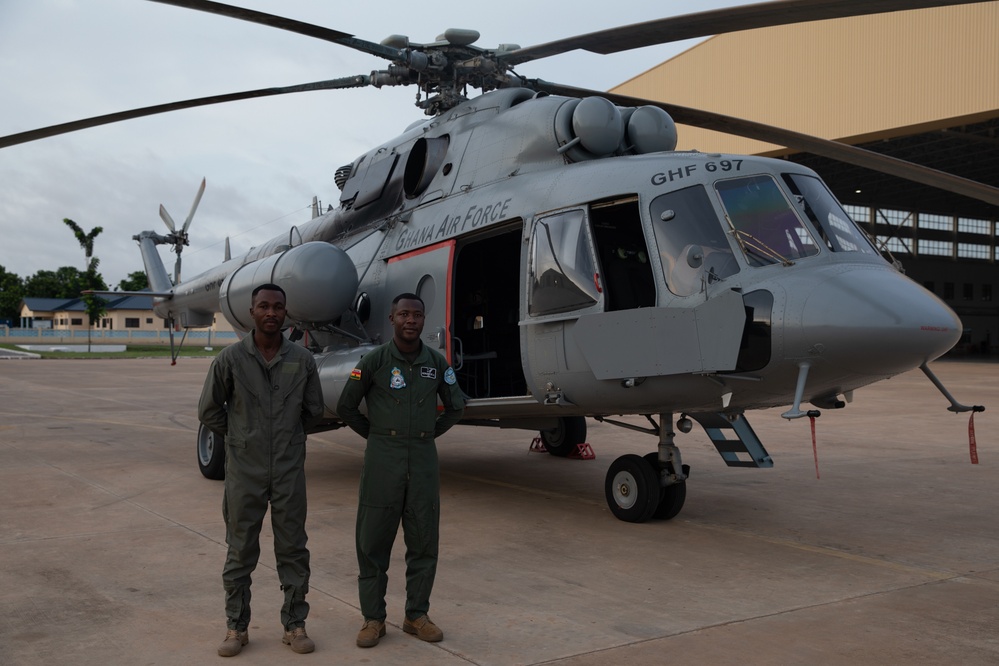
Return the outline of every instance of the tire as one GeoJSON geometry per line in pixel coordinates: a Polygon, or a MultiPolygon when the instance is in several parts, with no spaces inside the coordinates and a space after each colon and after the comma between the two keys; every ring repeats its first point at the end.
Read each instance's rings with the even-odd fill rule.
{"type": "Polygon", "coordinates": [[[685,501],[686,491],[686,483],[683,482],[663,487],[660,502],[652,517],[656,519],[667,520],[674,518],[682,509],[685,501]]]}
{"type": "Polygon", "coordinates": [[[658,507],[661,494],[656,474],[646,460],[636,454],[627,454],[616,459],[609,468],[605,480],[605,497],[611,512],[619,519],[626,522],[639,523],[647,521],[658,507]]]}
{"type": "Polygon", "coordinates": [[[197,442],[197,456],[199,469],[205,478],[213,480],[223,480],[225,476],[225,445],[223,439],[201,424],[198,431],[197,442]]]}
{"type": "Polygon", "coordinates": [[[585,418],[581,417],[559,417],[557,427],[552,430],[543,430],[539,433],[547,451],[553,456],[564,457],[576,452],[578,445],[585,442],[587,430],[585,418]]]}
{"type": "MultiPolygon", "coordinates": [[[[668,520],[678,515],[684,504],[686,493],[686,481],[661,487],[660,500],[651,517],[660,520],[668,520]]],[[[659,474],[659,461],[657,451],[645,455],[644,459],[648,462],[658,480],[659,474]]],[[[689,468],[684,466],[686,472],[689,468]]]]}

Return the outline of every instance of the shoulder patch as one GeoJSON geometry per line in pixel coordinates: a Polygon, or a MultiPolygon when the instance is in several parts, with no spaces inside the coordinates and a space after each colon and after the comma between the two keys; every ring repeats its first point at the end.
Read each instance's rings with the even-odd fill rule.
{"type": "Polygon", "coordinates": [[[358,368],[354,368],[350,374],[350,380],[360,380],[362,376],[361,370],[358,368]]]}
{"type": "Polygon", "coordinates": [[[444,374],[444,380],[446,384],[453,385],[456,383],[456,377],[454,372],[452,368],[448,366],[448,368],[444,374]]]}

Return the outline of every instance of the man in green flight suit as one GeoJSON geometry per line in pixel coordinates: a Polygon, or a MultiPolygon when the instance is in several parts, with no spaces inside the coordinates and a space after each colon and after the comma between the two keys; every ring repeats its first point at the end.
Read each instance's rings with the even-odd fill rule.
{"type": "Polygon", "coordinates": [[[270,504],[277,572],[285,596],[280,618],[284,627],[283,642],[297,653],[311,653],[315,646],[303,627],[310,607],[305,600],[311,572],[305,527],[307,508],[304,466],[306,432],[323,417],[324,403],[316,362],[310,352],[281,335],[286,315],[286,294],[279,285],[265,284],[253,289],[250,312],[255,328],[239,342],[223,349],[215,358],[207,376],[199,404],[199,419],[218,436],[225,438],[226,455],[223,515],[226,525],[227,556],[223,571],[228,632],[217,653],[221,656],[236,656],[248,642],[251,576],[260,555],[259,535],[264,517],[270,504]]]}
{"type": "Polygon", "coordinates": [[[425,305],[416,294],[404,293],[393,299],[390,318],[394,331],[392,340],[363,356],[347,381],[338,402],[337,415],[367,441],[360,483],[356,533],[356,545],[359,568],[359,597],[364,623],[355,641],[359,647],[374,647],[385,634],[387,573],[392,547],[401,519],[406,547],[406,585],[407,597],[403,630],[431,643],[442,640],[444,634],[428,617],[430,595],[436,574],[439,536],[439,471],[435,439],[461,420],[465,399],[445,358],[422,343],[420,337],[424,326],[425,305]],[[358,410],[362,398],[366,401],[367,417],[358,410]],[[437,396],[443,404],[443,412],[438,416],[437,396]]]}

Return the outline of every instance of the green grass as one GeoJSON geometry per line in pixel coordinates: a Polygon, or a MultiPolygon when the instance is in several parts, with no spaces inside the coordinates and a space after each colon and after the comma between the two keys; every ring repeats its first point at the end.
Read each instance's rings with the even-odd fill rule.
{"type": "MultiPolygon", "coordinates": [[[[135,358],[170,358],[170,347],[155,345],[128,345],[124,352],[60,352],[34,351],[30,352],[40,355],[44,359],[112,359],[135,358]]],[[[222,347],[215,345],[212,351],[205,351],[204,345],[196,346],[185,344],[179,353],[179,357],[214,357],[222,347]]],[[[27,351],[13,344],[0,343],[0,348],[21,351],[27,351]]],[[[107,344],[105,341],[100,344],[107,344]]]]}

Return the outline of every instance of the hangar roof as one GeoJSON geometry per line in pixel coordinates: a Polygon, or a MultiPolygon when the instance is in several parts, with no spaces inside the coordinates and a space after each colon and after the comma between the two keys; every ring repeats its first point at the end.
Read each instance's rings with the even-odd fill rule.
{"type": "MultiPolygon", "coordinates": [[[[716,36],[616,87],[613,92],[714,111],[847,143],[999,187],[999,1],[977,4],[917,10],[767,28],[716,36]]],[[[678,148],[786,157],[817,170],[844,203],[908,209],[994,219],[999,215],[996,206],[858,167],[764,143],[682,125],[678,148]]]]}

